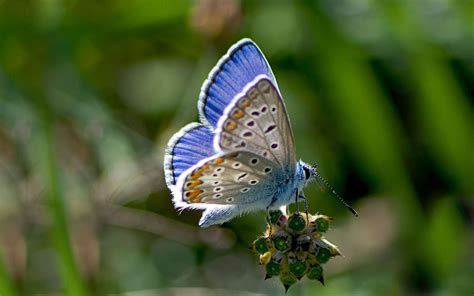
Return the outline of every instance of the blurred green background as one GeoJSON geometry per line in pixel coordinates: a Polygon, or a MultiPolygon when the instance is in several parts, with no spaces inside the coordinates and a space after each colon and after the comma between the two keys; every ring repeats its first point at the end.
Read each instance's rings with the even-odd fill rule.
{"type": "Polygon", "coordinates": [[[221,55],[241,37],[251,37],[261,48],[271,64],[285,100],[295,134],[299,156],[307,162],[318,164],[322,173],[341,195],[359,211],[360,217],[354,218],[341,204],[314,184],[306,190],[312,212],[319,211],[335,218],[328,239],[338,245],[344,255],[325,264],[326,286],[305,280],[290,288],[289,295],[474,295],[474,184],[473,179],[474,9],[472,0],[384,0],[254,1],[220,0],[186,1],[125,0],[87,1],[68,0],[0,1],[0,295],[282,295],[284,290],[277,280],[264,280],[264,270],[247,247],[264,230],[264,212],[240,217],[220,227],[198,228],[199,211],[178,213],[173,209],[162,171],[163,151],[170,136],[186,123],[197,120],[197,97],[202,83],[221,55]]]}

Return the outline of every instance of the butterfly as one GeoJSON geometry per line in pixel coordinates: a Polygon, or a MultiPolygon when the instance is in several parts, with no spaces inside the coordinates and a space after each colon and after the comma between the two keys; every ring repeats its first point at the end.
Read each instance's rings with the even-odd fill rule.
{"type": "Polygon", "coordinates": [[[221,224],[247,212],[276,209],[295,202],[300,198],[304,200],[303,188],[318,175],[315,167],[297,159],[293,134],[287,112],[275,78],[269,64],[258,46],[251,39],[242,39],[231,47],[212,70],[202,87],[198,102],[198,107],[200,122],[188,124],[171,137],[165,152],[164,167],[166,183],[172,194],[175,208],[204,210],[198,225],[205,227],[216,224],[221,224]]]}

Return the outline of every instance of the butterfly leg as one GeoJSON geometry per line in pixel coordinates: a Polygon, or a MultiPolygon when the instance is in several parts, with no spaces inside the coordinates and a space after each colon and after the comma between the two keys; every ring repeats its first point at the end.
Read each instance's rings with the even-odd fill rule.
{"type": "Polygon", "coordinates": [[[215,224],[221,224],[230,220],[239,214],[239,209],[235,206],[230,205],[226,206],[221,206],[211,207],[205,210],[202,214],[202,216],[199,222],[199,226],[204,227],[208,227],[215,224]]]}
{"type": "Polygon", "coordinates": [[[304,194],[303,192],[300,193],[300,197],[304,202],[304,207],[305,213],[308,219],[309,222],[308,206],[308,202],[307,199],[304,194]]]}
{"type": "Polygon", "coordinates": [[[300,211],[298,197],[299,199],[299,193],[297,189],[296,191],[295,197],[296,209],[296,213],[299,213],[300,211]]]}

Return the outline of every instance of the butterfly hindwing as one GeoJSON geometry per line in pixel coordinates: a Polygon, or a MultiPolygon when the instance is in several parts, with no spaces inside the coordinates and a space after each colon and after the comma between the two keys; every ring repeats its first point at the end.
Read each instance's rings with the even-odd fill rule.
{"type": "Polygon", "coordinates": [[[223,56],[211,72],[202,87],[198,103],[199,114],[202,122],[210,127],[215,128],[219,119],[223,114],[225,109],[238,93],[250,82],[254,80],[257,76],[262,74],[267,76],[276,84],[272,71],[266,59],[256,44],[249,39],[243,39],[230,48],[226,55],[223,56]]]}
{"type": "Polygon", "coordinates": [[[209,128],[199,123],[192,123],[185,126],[170,139],[165,154],[164,163],[165,177],[168,187],[174,186],[176,183],[178,178],[183,172],[203,159],[211,156],[215,154],[213,146],[213,134],[209,128]]]}
{"type": "Polygon", "coordinates": [[[293,136],[286,110],[278,89],[270,79],[263,75],[259,75],[254,81],[250,82],[244,90],[232,101],[219,121],[214,140],[215,149],[227,152],[238,150],[244,150],[249,151],[266,158],[278,164],[287,170],[290,175],[293,173],[296,166],[296,159],[293,136]]]}
{"type": "MultiPolygon", "coordinates": [[[[180,177],[176,187],[177,195],[181,197],[184,202],[188,204],[202,204],[229,205],[251,203],[258,201],[259,197],[258,192],[262,192],[262,188],[273,188],[275,178],[272,178],[272,174],[277,173],[278,167],[271,161],[250,152],[243,151],[239,151],[211,157],[200,162],[196,165],[189,169],[180,177]]],[[[266,198],[271,198],[271,196],[266,196],[266,198]]]]}

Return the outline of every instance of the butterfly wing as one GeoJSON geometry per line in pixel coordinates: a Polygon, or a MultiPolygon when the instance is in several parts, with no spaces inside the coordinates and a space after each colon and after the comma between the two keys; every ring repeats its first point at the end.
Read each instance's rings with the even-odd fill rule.
{"type": "Polygon", "coordinates": [[[185,127],[171,139],[165,156],[165,171],[167,184],[173,193],[173,201],[176,208],[204,209],[199,225],[204,227],[214,224],[223,223],[244,212],[262,209],[273,203],[276,196],[281,193],[281,184],[287,184],[294,175],[296,160],[293,136],[285,107],[269,64],[255,43],[248,39],[243,39],[229,49],[228,53],[220,60],[203,85],[198,103],[199,114],[202,124],[192,124],[185,127]]]}
{"type": "Polygon", "coordinates": [[[286,110],[280,94],[276,86],[273,81],[264,75],[259,75],[251,82],[246,86],[240,94],[236,96],[226,109],[218,123],[214,140],[214,146],[217,151],[229,152],[237,150],[245,150],[261,156],[278,164],[286,170],[288,176],[293,176],[296,168],[296,159],[293,135],[286,110]]]}
{"type": "Polygon", "coordinates": [[[256,44],[249,39],[242,39],[230,48],[226,55],[224,55],[210,73],[207,80],[203,84],[198,102],[198,106],[201,122],[212,128],[215,128],[219,119],[223,114],[225,109],[234,98],[247,84],[255,79],[259,75],[264,74],[276,84],[275,78],[267,61],[256,44]]]}
{"type": "Polygon", "coordinates": [[[165,177],[167,186],[171,189],[176,183],[178,178],[181,174],[192,166],[196,164],[201,160],[209,157],[215,154],[213,146],[213,132],[201,123],[191,123],[184,127],[171,138],[165,151],[164,164],[165,177]]]}
{"type": "Polygon", "coordinates": [[[199,163],[191,167],[179,177],[174,193],[174,201],[176,207],[185,208],[196,208],[207,209],[207,205],[237,205],[252,204],[260,202],[269,204],[268,200],[272,200],[272,195],[267,193],[277,190],[277,176],[281,173],[281,169],[274,162],[250,152],[244,151],[238,151],[215,156],[201,160],[199,163]]]}

